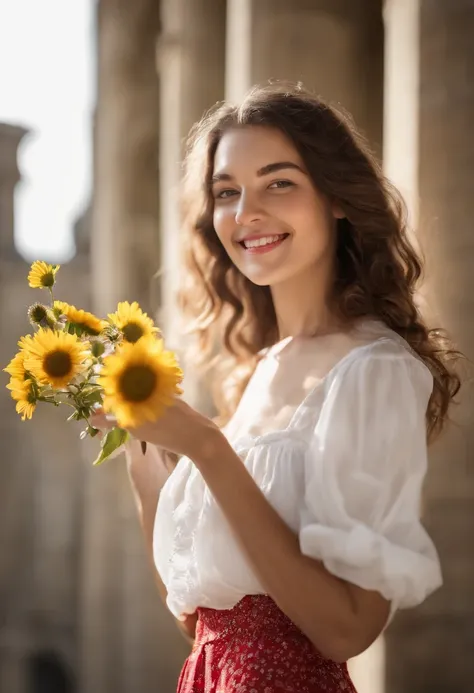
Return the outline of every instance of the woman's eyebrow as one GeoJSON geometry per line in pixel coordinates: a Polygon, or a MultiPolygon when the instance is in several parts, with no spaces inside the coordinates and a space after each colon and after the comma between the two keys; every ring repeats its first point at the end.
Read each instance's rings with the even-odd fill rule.
{"type": "MultiPolygon", "coordinates": [[[[282,161],[268,164],[258,169],[257,176],[260,177],[285,169],[290,169],[297,170],[303,173],[305,173],[300,166],[293,162],[287,161],[282,161]]],[[[225,172],[217,172],[212,177],[211,182],[212,184],[223,181],[228,181],[233,180],[233,176],[225,172]]]]}

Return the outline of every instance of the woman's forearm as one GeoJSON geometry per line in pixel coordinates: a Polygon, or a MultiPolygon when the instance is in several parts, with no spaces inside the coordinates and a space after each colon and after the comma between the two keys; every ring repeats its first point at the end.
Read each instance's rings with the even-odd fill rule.
{"type": "Polygon", "coordinates": [[[161,462],[158,451],[152,446],[148,446],[147,452],[143,454],[138,441],[134,441],[127,446],[126,456],[128,472],[140,521],[145,538],[148,553],[153,556],[153,529],[157,506],[161,490],[170,473],[161,462]]]}
{"type": "MultiPolygon", "coordinates": [[[[127,446],[126,458],[129,476],[138,513],[140,523],[145,540],[146,548],[153,570],[155,582],[162,600],[166,605],[167,589],[154,565],[153,546],[153,538],[155,517],[161,489],[172,471],[176,463],[176,458],[165,452],[160,452],[153,446],[149,445],[147,451],[144,456],[138,441],[134,441],[127,446]]],[[[175,620],[179,629],[191,642],[194,638],[197,616],[191,615],[184,621],[175,620]]]]}

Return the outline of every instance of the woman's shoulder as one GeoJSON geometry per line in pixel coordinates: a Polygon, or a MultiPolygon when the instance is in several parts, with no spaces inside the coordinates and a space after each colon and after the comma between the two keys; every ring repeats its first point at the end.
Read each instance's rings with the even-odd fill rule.
{"type": "Polygon", "coordinates": [[[349,372],[360,374],[365,371],[371,373],[376,377],[378,373],[391,372],[396,377],[401,377],[403,373],[407,377],[412,376],[431,389],[433,382],[433,377],[431,371],[421,357],[404,338],[380,321],[365,321],[355,330],[353,346],[346,355],[335,366],[329,375],[333,378],[340,377],[343,373],[346,378],[349,372]]]}

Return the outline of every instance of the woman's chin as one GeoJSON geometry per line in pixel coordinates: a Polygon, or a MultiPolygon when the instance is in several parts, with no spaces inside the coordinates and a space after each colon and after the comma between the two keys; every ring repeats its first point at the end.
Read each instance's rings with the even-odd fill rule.
{"type": "Polygon", "coordinates": [[[244,273],[248,280],[257,286],[261,286],[262,287],[267,286],[271,287],[278,284],[288,278],[281,275],[285,274],[277,271],[268,272],[270,271],[263,271],[261,272],[246,272],[244,273]]]}

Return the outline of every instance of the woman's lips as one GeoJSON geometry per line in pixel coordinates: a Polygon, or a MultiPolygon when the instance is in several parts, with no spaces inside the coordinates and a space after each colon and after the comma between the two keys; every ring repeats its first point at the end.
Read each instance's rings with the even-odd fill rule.
{"type": "Polygon", "coordinates": [[[260,254],[269,252],[278,247],[288,238],[289,234],[275,234],[270,236],[248,241],[241,241],[240,244],[245,252],[251,254],[260,254]]]}

